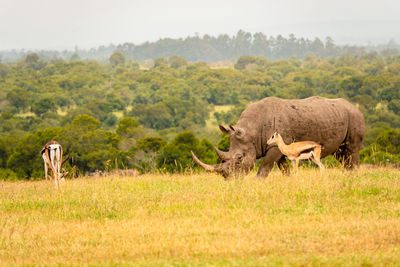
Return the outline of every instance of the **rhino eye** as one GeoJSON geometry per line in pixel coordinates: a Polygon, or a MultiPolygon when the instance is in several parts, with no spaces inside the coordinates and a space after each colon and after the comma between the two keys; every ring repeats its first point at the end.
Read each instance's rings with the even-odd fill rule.
{"type": "Polygon", "coordinates": [[[236,154],[235,157],[236,159],[241,160],[243,157],[243,155],[241,154],[236,154]]]}

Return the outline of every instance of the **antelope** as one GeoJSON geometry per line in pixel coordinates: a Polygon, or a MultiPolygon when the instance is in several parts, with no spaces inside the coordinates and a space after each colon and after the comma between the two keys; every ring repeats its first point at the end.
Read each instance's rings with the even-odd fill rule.
{"type": "Polygon", "coordinates": [[[41,151],[41,155],[44,161],[45,177],[46,181],[48,177],[48,168],[50,168],[53,177],[55,181],[56,187],[59,188],[59,185],[60,181],[64,179],[64,176],[68,174],[68,172],[61,172],[61,169],[64,163],[68,160],[68,155],[64,160],[63,162],[62,157],[63,152],[62,147],[57,141],[50,141],[43,147],[41,151]]]}
{"type": "Polygon", "coordinates": [[[319,166],[321,173],[324,169],[324,167],[320,160],[321,155],[322,145],[316,142],[308,141],[294,142],[288,145],[286,145],[279,133],[275,132],[267,142],[268,145],[276,144],[283,155],[287,156],[291,160],[293,168],[294,174],[298,172],[298,165],[300,160],[305,159],[310,159],[319,166]]]}

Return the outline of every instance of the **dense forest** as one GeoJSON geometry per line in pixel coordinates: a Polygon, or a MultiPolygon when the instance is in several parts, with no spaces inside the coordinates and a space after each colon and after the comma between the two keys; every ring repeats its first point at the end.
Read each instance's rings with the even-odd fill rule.
{"type": "Polygon", "coordinates": [[[228,147],[227,138],[219,133],[217,123],[234,124],[243,110],[250,103],[269,96],[288,98],[304,98],[315,95],[333,98],[342,97],[357,105],[365,117],[367,131],[361,157],[362,162],[373,164],[392,164],[400,162],[400,56],[383,55],[376,52],[362,53],[356,56],[348,54],[326,58],[310,54],[303,59],[292,57],[282,60],[272,60],[259,56],[240,56],[232,68],[213,68],[203,62],[189,64],[185,58],[176,56],[156,58],[150,68],[141,68],[137,62],[129,59],[124,53],[117,51],[110,56],[107,65],[92,61],[55,59],[47,60],[34,53],[28,54],[25,59],[14,63],[0,65],[0,177],[8,179],[43,177],[43,163],[39,153],[47,140],[56,139],[63,145],[65,153],[71,155],[66,167],[73,174],[83,174],[100,170],[135,168],[142,172],[182,172],[194,167],[189,151],[193,150],[204,162],[211,163],[218,161],[212,146],[216,143],[222,150],[228,147]]]}
{"type": "Polygon", "coordinates": [[[191,36],[184,38],[175,39],[169,38],[161,39],[155,42],[146,42],[142,44],[125,43],[120,45],[113,45],[103,46],[86,50],[77,47],[73,50],[55,51],[28,51],[22,50],[0,51],[0,58],[4,62],[8,63],[22,60],[29,54],[33,52],[37,53],[42,58],[46,60],[58,59],[69,60],[94,60],[104,63],[116,50],[124,53],[128,60],[134,60],[142,65],[147,65],[150,61],[160,57],[165,57],[176,56],[183,57],[190,62],[194,62],[203,61],[209,63],[224,61],[236,61],[241,55],[248,55],[261,56],[273,61],[283,59],[287,59],[293,55],[300,59],[304,59],[309,53],[323,58],[338,56],[345,54],[360,56],[366,53],[376,51],[384,56],[400,54],[400,46],[393,41],[389,41],[386,45],[369,45],[365,46],[345,45],[336,45],[333,39],[327,36],[324,41],[318,38],[311,40],[303,38],[298,38],[292,34],[287,37],[281,35],[275,36],[267,36],[263,33],[251,33],[240,30],[234,35],[221,34],[217,36],[206,35],[202,36],[191,36]]]}

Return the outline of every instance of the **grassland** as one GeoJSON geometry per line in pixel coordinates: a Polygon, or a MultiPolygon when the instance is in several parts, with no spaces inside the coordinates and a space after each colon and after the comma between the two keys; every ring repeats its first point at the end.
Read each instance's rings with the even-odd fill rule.
{"type": "Polygon", "coordinates": [[[393,169],[362,169],[352,172],[329,168],[322,176],[314,169],[304,169],[296,176],[283,176],[275,170],[267,179],[256,179],[253,174],[242,179],[225,181],[219,176],[202,173],[189,175],[147,175],[136,177],[81,178],[66,181],[60,191],[55,190],[54,185],[46,181],[0,182],[0,265],[58,265],[116,264],[139,265],[195,265],[208,266],[219,265],[240,266],[289,265],[400,266],[400,171],[393,169]]]}

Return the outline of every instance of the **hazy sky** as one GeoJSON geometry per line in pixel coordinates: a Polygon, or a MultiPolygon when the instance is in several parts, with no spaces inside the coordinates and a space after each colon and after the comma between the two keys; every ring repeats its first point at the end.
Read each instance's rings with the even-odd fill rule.
{"type": "Polygon", "coordinates": [[[240,29],[254,33],[262,32],[267,35],[288,34],[293,33],[297,36],[310,38],[331,36],[336,42],[387,42],[390,38],[400,42],[400,0],[394,0],[228,0],[120,0],[0,0],[0,50],[9,49],[71,49],[76,45],[81,48],[88,48],[111,43],[117,44],[128,42],[138,44],[148,41],[154,41],[168,36],[173,38],[207,34],[216,35],[223,33],[233,35],[240,29]]]}

